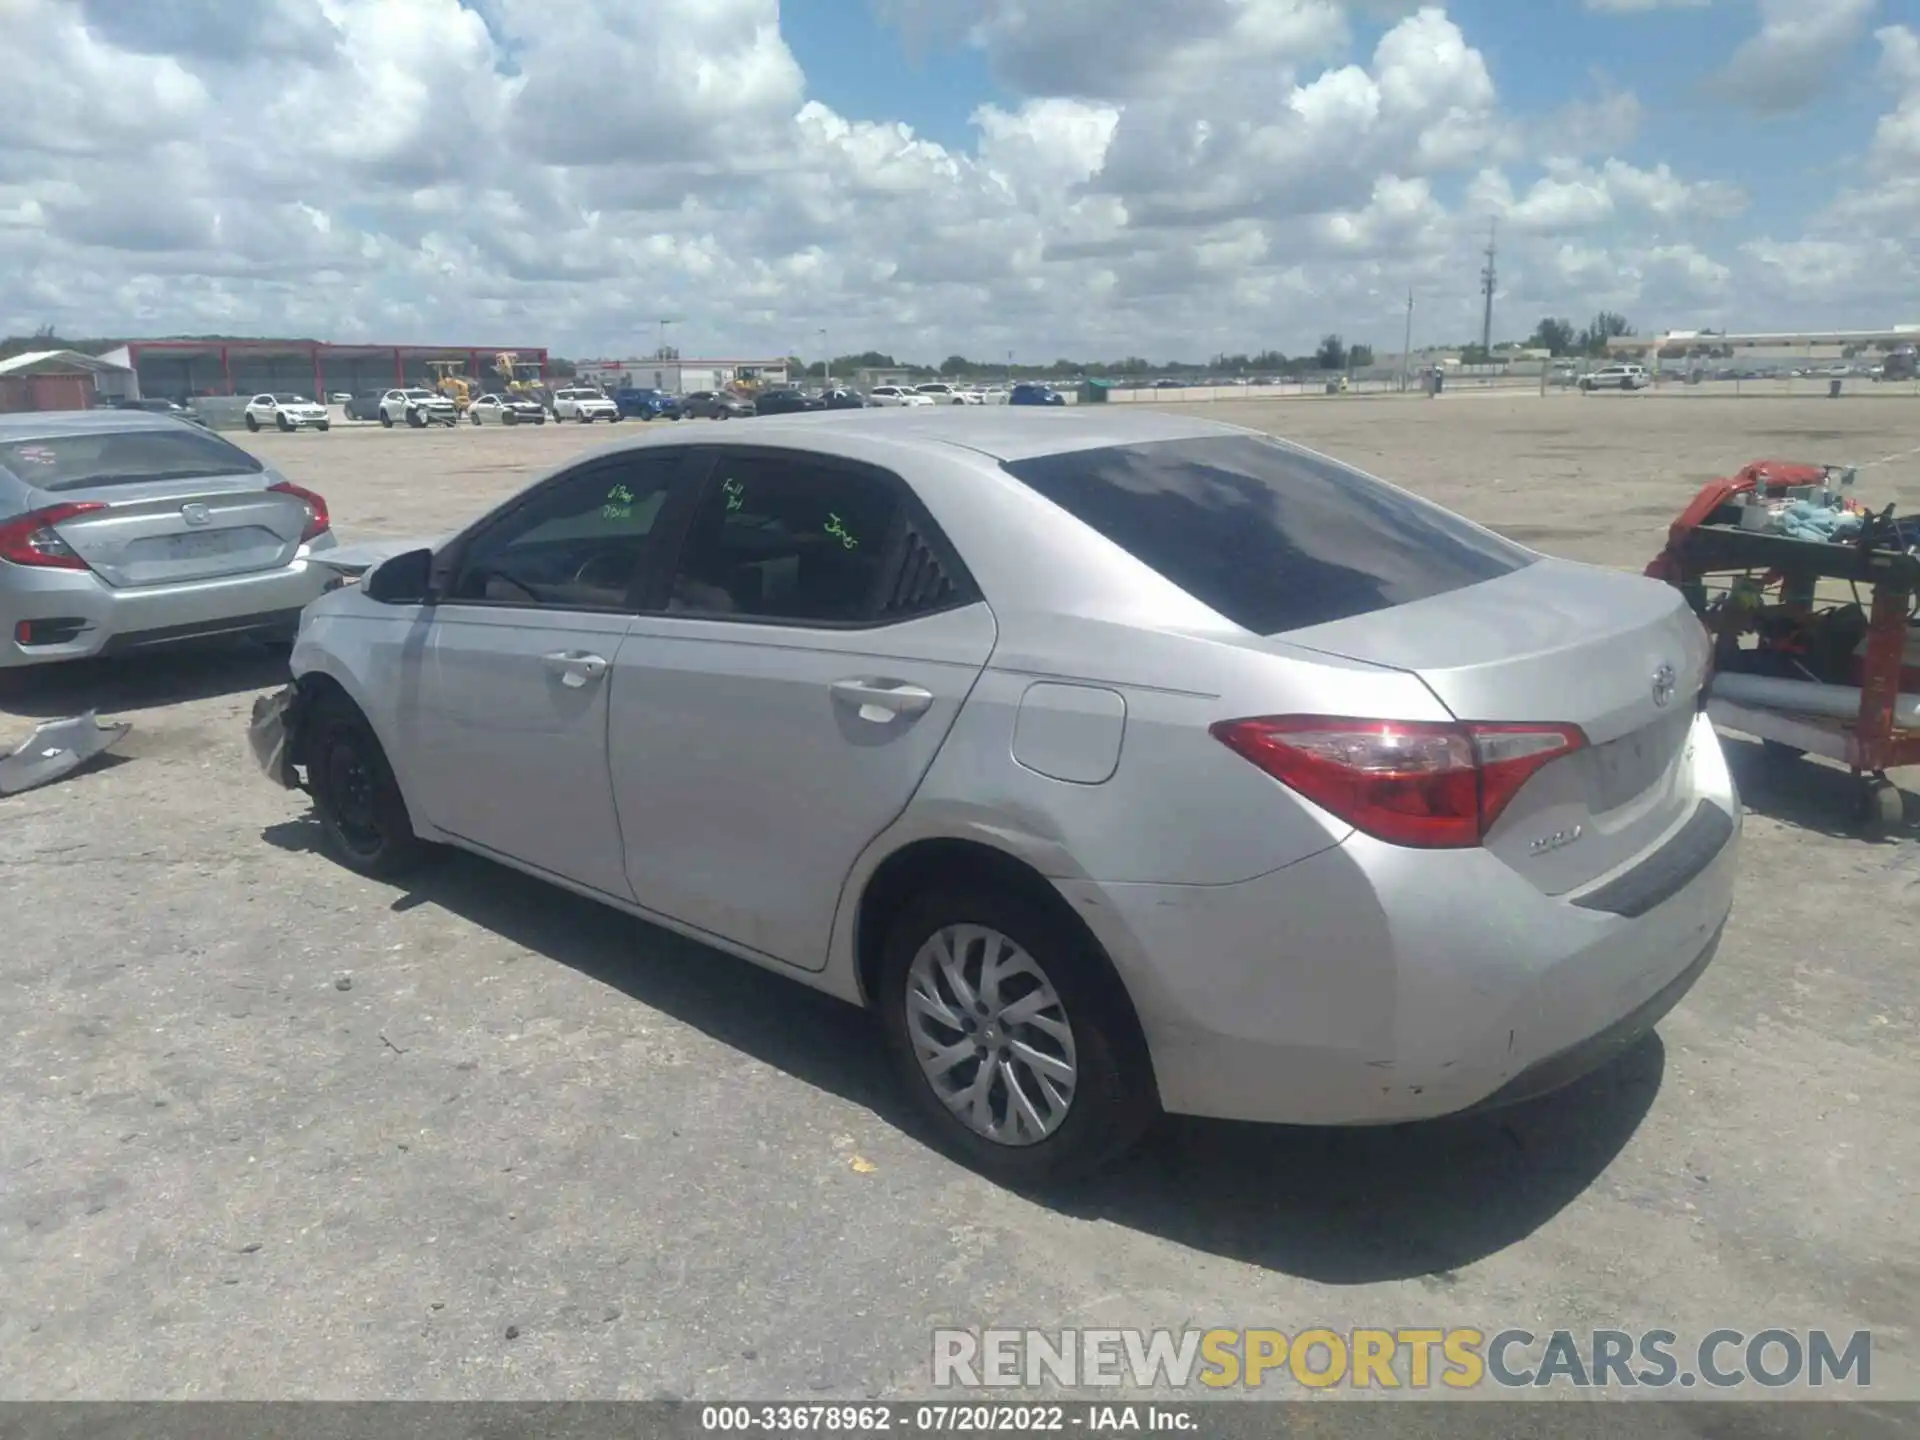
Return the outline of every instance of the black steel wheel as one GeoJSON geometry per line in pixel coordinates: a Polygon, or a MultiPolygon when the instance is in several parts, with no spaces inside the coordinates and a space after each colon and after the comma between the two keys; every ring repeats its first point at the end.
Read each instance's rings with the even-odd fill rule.
{"type": "Polygon", "coordinates": [[[342,695],[322,696],[308,721],[303,749],[309,789],[330,850],[341,863],[361,874],[380,877],[396,875],[420,863],[429,848],[415,836],[404,801],[380,743],[362,713],[342,695]]]}

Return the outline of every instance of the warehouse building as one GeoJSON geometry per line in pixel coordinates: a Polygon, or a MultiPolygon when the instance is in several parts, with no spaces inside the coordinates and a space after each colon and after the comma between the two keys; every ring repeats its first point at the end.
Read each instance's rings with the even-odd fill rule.
{"type": "Polygon", "coordinates": [[[584,360],[575,363],[576,379],[610,391],[625,388],[654,389],[678,395],[723,389],[738,382],[765,385],[785,384],[789,376],[785,359],[742,359],[722,360],[645,358],[584,360]]]}
{"type": "Polygon", "coordinates": [[[495,365],[502,354],[512,355],[522,379],[545,375],[549,356],[543,346],[423,346],[334,344],[313,340],[270,340],[149,339],[124,341],[98,357],[132,371],[139,396],[184,401],[197,396],[249,394],[272,391],[308,394],[319,397],[406,385],[430,385],[435,378],[430,361],[458,362],[469,379],[478,379],[484,389],[501,380],[495,365]]]}

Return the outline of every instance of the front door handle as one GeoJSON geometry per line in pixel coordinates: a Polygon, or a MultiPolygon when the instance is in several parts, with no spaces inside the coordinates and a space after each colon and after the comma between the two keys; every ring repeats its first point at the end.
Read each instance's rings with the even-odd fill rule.
{"type": "Polygon", "coordinates": [[[580,688],[601,678],[608,668],[608,662],[603,656],[582,652],[553,652],[542,657],[549,671],[558,675],[562,684],[572,688],[580,688]]]}
{"type": "Polygon", "coordinates": [[[934,701],[933,693],[919,686],[874,679],[843,679],[832,683],[829,690],[836,699],[856,707],[861,719],[876,723],[884,723],[898,716],[918,715],[928,709],[934,701]]]}

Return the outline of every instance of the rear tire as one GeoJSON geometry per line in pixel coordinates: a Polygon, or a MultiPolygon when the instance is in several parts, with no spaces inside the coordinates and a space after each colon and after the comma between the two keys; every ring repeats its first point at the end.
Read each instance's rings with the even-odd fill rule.
{"type": "Polygon", "coordinates": [[[379,414],[379,423],[385,428],[393,428],[394,422],[390,413],[383,409],[379,414]]]}
{"type": "MultiPolygon", "coordinates": [[[[1151,1071],[1115,979],[1071,926],[1019,894],[965,885],[929,890],[908,904],[886,939],[876,1000],[891,1061],[902,1085],[945,1149],[994,1179],[1013,1185],[1042,1185],[1085,1177],[1132,1147],[1159,1111],[1151,1071]],[[967,1023],[965,1033],[909,1005],[910,993],[923,992],[925,980],[915,972],[924,948],[957,927],[975,927],[1025,952],[1042,985],[1050,986],[1059,1003],[1040,1012],[1070,1035],[1069,1047],[1030,1020],[1015,1021],[1001,1036],[997,1009],[986,1019],[949,1010],[967,1023]],[[977,1049],[946,1072],[967,1085],[993,1056],[992,1044],[1017,1044],[1070,1058],[1072,1086],[1064,1107],[1046,1106],[1054,1126],[1039,1138],[995,1139],[972,1126],[940,1092],[919,1057],[922,1046],[950,1043],[977,1049]]],[[[1004,1127],[1013,1124],[1014,1102],[1003,1073],[989,1083],[989,1119],[1004,1127]],[[1000,1115],[992,1115],[992,1096],[999,1095],[1000,1115]]],[[[1026,1092],[1047,1099],[1031,1066],[1022,1073],[1017,1053],[1008,1061],[1026,1092]]],[[[970,945],[959,958],[962,971],[981,999],[989,998],[969,960],[979,947],[970,945]]],[[[1031,971],[1009,977],[1011,986],[1034,985],[1031,971]]],[[[948,987],[942,1003],[958,998],[958,987],[948,987]]],[[[1009,990],[995,986],[1003,1004],[1009,990]]]]}
{"type": "Polygon", "coordinates": [[[247,414],[244,420],[245,428],[250,432],[258,432],[261,428],[256,417],[251,414],[247,414]]]}
{"type": "Polygon", "coordinates": [[[377,737],[358,708],[342,695],[329,694],[320,698],[307,722],[304,755],[309,788],[331,854],[344,866],[366,876],[382,878],[398,875],[420,864],[432,850],[415,836],[404,801],[377,737]]]}

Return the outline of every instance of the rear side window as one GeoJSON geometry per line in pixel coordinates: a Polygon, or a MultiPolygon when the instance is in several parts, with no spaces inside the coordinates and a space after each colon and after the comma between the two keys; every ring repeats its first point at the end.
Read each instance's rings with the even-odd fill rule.
{"type": "Polygon", "coordinates": [[[811,464],[805,457],[725,456],[690,527],[674,582],[669,611],[791,623],[854,624],[871,618],[901,501],[893,485],[875,473],[811,464]]]}
{"type": "Polygon", "coordinates": [[[1270,635],[1402,605],[1508,574],[1533,562],[1536,556],[1484,529],[1336,462],[1262,438],[1229,436],[1062,453],[1003,463],[1008,472],[1232,622],[1254,633],[1270,635]]]}
{"type": "Polygon", "coordinates": [[[0,465],[33,488],[51,491],[179,478],[257,474],[264,469],[260,461],[231,443],[183,421],[165,421],[164,428],[113,430],[0,443],[0,465]]]}

